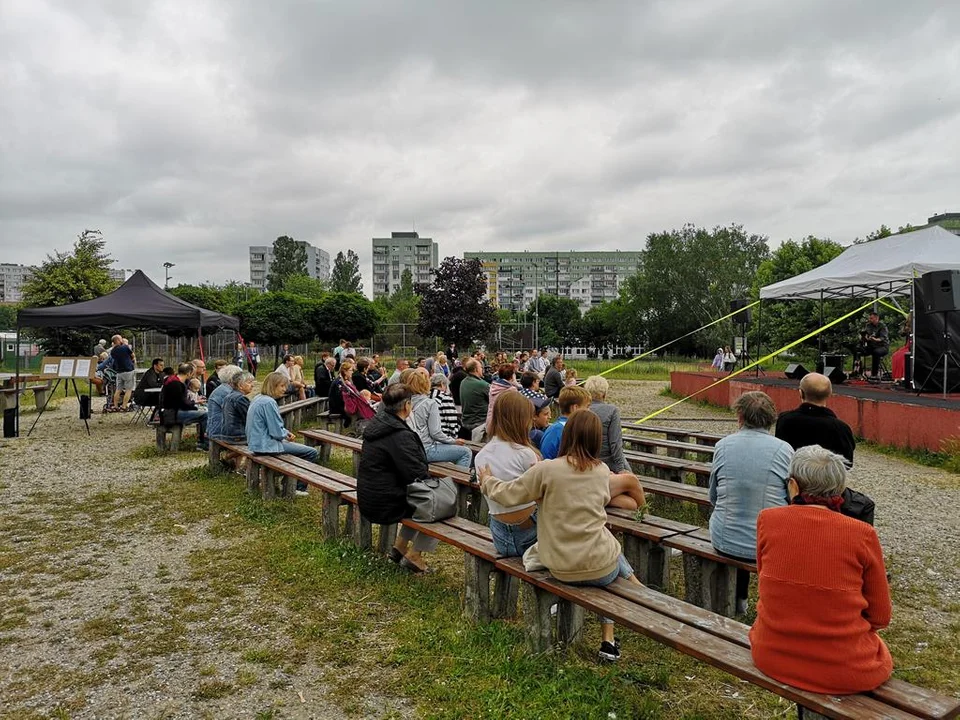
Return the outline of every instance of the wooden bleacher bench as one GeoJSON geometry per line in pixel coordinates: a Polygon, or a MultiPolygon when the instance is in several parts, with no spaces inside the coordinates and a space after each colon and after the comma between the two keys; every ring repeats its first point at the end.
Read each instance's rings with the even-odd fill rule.
{"type": "Polygon", "coordinates": [[[0,388],[0,412],[15,407],[17,395],[21,395],[29,390],[34,393],[35,405],[38,409],[45,406],[51,387],[50,383],[18,387],[0,388]]]}
{"type": "Polygon", "coordinates": [[[703,445],[693,443],[632,435],[622,435],[623,445],[649,453],[655,453],[659,449],[665,449],[668,457],[683,458],[685,454],[701,455],[711,460],[715,452],[715,447],[711,445],[703,445]]]}
{"type": "MultiPolygon", "coordinates": [[[[748,627],[703,608],[668,597],[645,587],[618,580],[606,588],[588,588],[569,586],[552,578],[547,571],[527,572],[518,558],[499,558],[493,546],[488,527],[458,516],[439,523],[418,523],[408,519],[402,523],[463,551],[465,570],[464,613],[479,621],[514,615],[518,594],[522,600],[527,641],[532,651],[543,652],[580,638],[585,610],[602,614],[623,626],[805,707],[807,716],[864,720],[951,720],[960,716],[960,700],[892,679],[871,693],[838,697],[805,692],[767,677],[753,665],[749,650],[748,627]],[[550,609],[555,603],[559,607],[554,620],[550,609]]],[[[251,463],[286,477],[284,488],[291,487],[295,477],[323,493],[323,536],[330,538],[340,537],[339,506],[350,505],[344,533],[364,547],[372,547],[372,528],[356,509],[356,479],[292,456],[255,456],[242,446],[219,442],[220,446],[246,454],[251,463]]],[[[703,541],[693,535],[699,528],[667,519],[655,519],[665,532],[661,540],[666,547],[690,540],[694,546],[703,541]]],[[[395,538],[396,527],[381,528],[378,552],[387,553],[395,538]]],[[[624,511],[612,511],[613,517],[639,525],[624,511]]],[[[268,483],[275,489],[273,477],[268,483]]]]}
{"type": "MultiPolygon", "coordinates": [[[[687,599],[732,616],[735,610],[735,583],[736,569],[743,566],[743,562],[716,553],[708,538],[685,543],[678,536],[701,530],[698,526],[646,515],[643,522],[636,522],[633,512],[610,509],[608,513],[608,525],[614,533],[621,536],[624,553],[643,583],[660,588],[668,588],[670,575],[669,548],[684,553],[684,574],[687,599]]],[[[487,505],[478,485],[471,482],[470,473],[451,463],[432,463],[429,467],[431,475],[438,477],[451,477],[458,486],[458,516],[479,523],[487,521],[487,505]]],[[[680,483],[648,478],[640,478],[645,491],[709,506],[707,489],[680,483]]],[[[322,457],[329,457],[330,448],[336,446],[353,452],[353,473],[357,473],[362,440],[320,430],[303,430],[302,434],[307,442],[320,448],[322,457]]]]}
{"type": "Polygon", "coordinates": [[[650,453],[625,449],[624,456],[631,468],[641,468],[640,474],[648,474],[643,470],[647,470],[662,478],[675,482],[682,482],[684,473],[691,473],[695,475],[698,485],[706,487],[711,470],[710,463],[699,462],[669,457],[655,453],[650,453]]]}
{"type": "Polygon", "coordinates": [[[284,421],[285,427],[289,430],[293,430],[302,425],[310,415],[317,419],[323,411],[324,412],[329,398],[321,397],[313,397],[284,404],[279,407],[279,412],[284,421]]]}
{"type": "Polygon", "coordinates": [[[707,445],[715,445],[717,441],[723,438],[723,434],[712,433],[696,430],[689,430],[635,423],[628,423],[626,422],[621,425],[624,430],[631,430],[663,434],[670,440],[682,442],[689,442],[691,439],[700,444],[707,445]]]}

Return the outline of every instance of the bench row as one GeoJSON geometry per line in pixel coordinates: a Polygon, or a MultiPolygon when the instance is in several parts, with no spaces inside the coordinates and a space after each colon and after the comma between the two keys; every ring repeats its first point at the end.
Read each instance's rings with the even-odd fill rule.
{"type": "MultiPolygon", "coordinates": [[[[519,597],[528,644],[533,652],[543,652],[575,642],[582,632],[585,611],[603,614],[619,624],[804,706],[807,717],[848,718],[858,720],[917,720],[946,720],[960,716],[960,701],[893,679],[870,694],[838,697],[805,692],[766,677],[753,665],[749,650],[748,627],[695,606],[620,580],[605,588],[578,588],[554,580],[547,571],[526,572],[518,558],[498,558],[487,527],[459,516],[440,523],[403,523],[463,551],[465,567],[464,609],[468,616],[480,622],[515,616],[519,597]],[[555,618],[551,606],[557,606],[555,618]]],[[[300,480],[322,493],[322,528],[325,538],[348,537],[365,549],[374,547],[372,526],[359,514],[356,503],[356,479],[292,456],[255,456],[241,447],[223,445],[225,449],[248,457],[247,488],[268,497],[293,497],[296,480],[300,480]],[[340,505],[347,505],[346,524],[340,533],[340,505]]],[[[397,526],[381,527],[376,550],[385,554],[394,541],[397,526]]],[[[221,466],[218,452],[215,465],[221,466]]]]}

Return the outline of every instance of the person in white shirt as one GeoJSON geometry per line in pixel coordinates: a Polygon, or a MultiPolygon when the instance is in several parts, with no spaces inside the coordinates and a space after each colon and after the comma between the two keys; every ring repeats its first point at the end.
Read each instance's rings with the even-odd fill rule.
{"type": "MultiPolygon", "coordinates": [[[[491,438],[476,455],[476,467],[488,466],[494,476],[504,481],[513,481],[542,459],[529,440],[533,419],[530,400],[518,393],[504,393],[493,407],[491,418],[491,438]]],[[[502,556],[520,556],[537,541],[536,513],[537,507],[536,502],[529,502],[514,506],[505,506],[488,498],[490,528],[495,548],[502,556]]]]}

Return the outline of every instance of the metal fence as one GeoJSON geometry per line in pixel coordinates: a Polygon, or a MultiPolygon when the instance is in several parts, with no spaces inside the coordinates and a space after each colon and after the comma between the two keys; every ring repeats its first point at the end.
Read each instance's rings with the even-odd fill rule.
{"type": "MultiPolygon", "coordinates": [[[[424,337],[417,333],[417,324],[382,324],[370,341],[371,352],[396,356],[432,355],[444,349],[446,344],[441,337],[424,337]]],[[[534,339],[534,327],[532,323],[503,323],[498,325],[492,334],[482,340],[487,347],[510,352],[532,348],[534,339]]]]}

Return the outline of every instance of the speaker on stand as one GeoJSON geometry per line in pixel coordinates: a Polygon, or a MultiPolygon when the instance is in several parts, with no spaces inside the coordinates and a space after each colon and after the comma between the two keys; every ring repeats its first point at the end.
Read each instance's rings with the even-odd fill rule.
{"type": "Polygon", "coordinates": [[[960,270],[942,270],[925,273],[920,278],[923,291],[923,309],[926,314],[941,313],[943,317],[942,350],[939,357],[921,384],[915,386],[918,394],[937,370],[942,370],[942,393],[944,400],[953,388],[948,388],[948,370],[951,364],[960,369],[960,361],[951,346],[951,337],[949,332],[948,315],[960,309],[960,270]]]}

